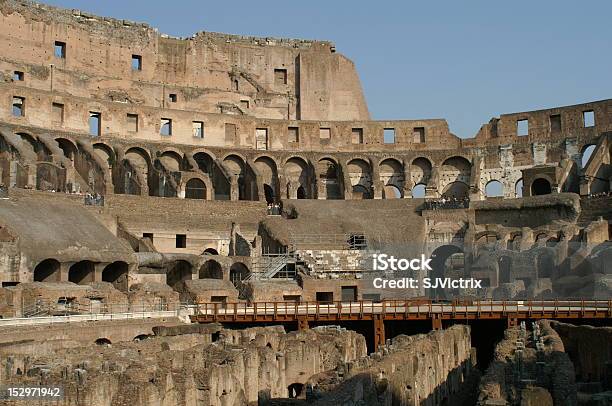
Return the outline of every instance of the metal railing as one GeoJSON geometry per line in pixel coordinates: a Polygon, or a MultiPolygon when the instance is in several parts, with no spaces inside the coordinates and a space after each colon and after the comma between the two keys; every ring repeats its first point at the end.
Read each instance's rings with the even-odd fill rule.
{"type": "Polygon", "coordinates": [[[341,319],[345,316],[356,316],[361,319],[373,315],[394,318],[411,315],[415,318],[445,315],[451,318],[464,318],[468,316],[520,314],[527,317],[554,316],[570,314],[586,317],[605,317],[612,318],[612,300],[544,300],[532,301],[469,300],[441,301],[419,299],[415,300],[395,300],[371,301],[367,300],[343,302],[339,301],[327,302],[265,302],[243,303],[200,303],[195,305],[195,321],[222,320],[228,321],[249,319],[255,321],[261,318],[283,319],[303,317],[341,319]]]}

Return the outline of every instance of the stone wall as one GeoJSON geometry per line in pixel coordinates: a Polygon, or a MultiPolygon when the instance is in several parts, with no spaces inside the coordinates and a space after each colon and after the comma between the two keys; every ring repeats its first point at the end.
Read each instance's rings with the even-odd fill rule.
{"type": "Polygon", "coordinates": [[[198,404],[215,406],[255,404],[273,398],[288,397],[289,386],[293,384],[304,385],[309,377],[322,371],[331,370],[364,356],[366,351],[365,339],[356,333],[336,328],[319,328],[303,332],[285,333],[282,328],[272,327],[241,330],[219,330],[218,326],[212,325],[206,329],[199,328],[196,334],[178,330],[171,334],[131,343],[58,350],[55,355],[42,358],[34,354],[2,357],[2,370],[7,372],[2,382],[61,384],[65,390],[64,405],[78,405],[99,406],[113,404],[149,405],[153,404],[178,405],[198,404]]]}

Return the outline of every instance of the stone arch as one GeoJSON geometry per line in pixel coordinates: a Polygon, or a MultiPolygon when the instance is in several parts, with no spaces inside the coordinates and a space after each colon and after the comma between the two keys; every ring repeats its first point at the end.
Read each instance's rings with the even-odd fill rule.
{"type": "Polygon", "coordinates": [[[489,198],[490,197],[503,197],[504,195],[503,185],[499,180],[493,179],[488,182],[485,187],[485,196],[489,198]]]}
{"type": "Polygon", "coordinates": [[[465,199],[469,197],[469,187],[466,183],[458,181],[448,183],[443,190],[442,195],[447,198],[453,198],[461,200],[465,199]]]}
{"type": "Polygon", "coordinates": [[[405,183],[404,170],[402,163],[394,158],[388,158],[381,161],[379,165],[379,175],[384,187],[383,192],[383,196],[385,199],[394,198],[401,198],[405,183]]]}
{"type": "Polygon", "coordinates": [[[222,267],[220,263],[212,259],[205,262],[200,268],[198,274],[199,279],[223,279],[223,271],[222,267]]]}
{"type": "Polygon", "coordinates": [[[277,201],[280,197],[278,182],[278,169],[275,160],[268,156],[263,155],[255,159],[254,165],[260,177],[266,201],[270,203],[277,201]]]}
{"type": "Polygon", "coordinates": [[[310,197],[308,191],[310,183],[310,179],[308,164],[303,158],[296,156],[287,159],[283,167],[283,171],[287,182],[287,198],[292,199],[298,198],[298,189],[302,187],[304,199],[310,197]]]}
{"type": "Polygon", "coordinates": [[[70,140],[62,137],[54,138],[60,148],[63,152],[64,156],[71,161],[74,167],[76,157],[77,159],[78,150],[77,146],[70,140]]]}
{"type": "Polygon", "coordinates": [[[219,255],[218,251],[216,249],[212,248],[206,248],[203,253],[203,255],[219,255]]]}
{"type": "Polygon", "coordinates": [[[338,164],[333,158],[323,157],[317,163],[317,172],[319,176],[318,180],[319,184],[318,193],[319,191],[319,199],[323,196],[328,200],[339,199],[343,198],[341,183],[341,172],[338,164]]]}
{"type": "Polygon", "coordinates": [[[584,145],[581,151],[581,168],[585,168],[589,160],[596,148],[596,144],[588,144],[584,145]]]}
{"type": "Polygon", "coordinates": [[[15,134],[21,139],[23,147],[28,150],[30,155],[34,155],[38,161],[51,161],[51,153],[45,147],[38,139],[35,135],[25,132],[19,132],[15,134]]]}
{"type": "Polygon", "coordinates": [[[514,187],[515,193],[515,197],[518,198],[523,197],[523,180],[521,177],[515,184],[515,189],[514,187]]]}
{"type": "Polygon", "coordinates": [[[293,383],[288,386],[288,398],[295,398],[302,397],[302,394],[304,389],[304,385],[305,384],[297,382],[299,383],[293,383]]]}
{"type": "Polygon", "coordinates": [[[188,180],[185,184],[185,199],[201,199],[205,200],[207,197],[207,190],[206,183],[202,180],[196,177],[195,177],[188,180]]]}
{"type": "Polygon", "coordinates": [[[183,156],[177,152],[173,150],[169,150],[162,153],[161,154],[158,159],[167,170],[171,172],[180,172],[183,168],[183,156]]]}
{"type": "Polygon", "coordinates": [[[425,198],[426,192],[426,185],[422,183],[420,183],[413,186],[411,194],[412,194],[412,198],[425,198]]]}
{"type": "Polygon", "coordinates": [[[534,179],[531,185],[531,195],[533,196],[550,194],[552,191],[551,183],[546,179],[540,177],[535,179],[534,179]]]}
{"type": "Polygon", "coordinates": [[[112,345],[112,341],[111,343],[110,339],[103,337],[104,338],[99,338],[95,340],[95,344],[99,346],[110,346],[112,345]]]}
{"type": "Polygon", "coordinates": [[[33,275],[33,282],[60,282],[60,270],[61,266],[60,262],[54,259],[50,258],[42,261],[34,268],[33,275]]]}
{"type": "Polygon", "coordinates": [[[95,154],[101,158],[102,160],[108,164],[108,167],[112,167],[116,159],[116,155],[113,149],[110,145],[100,142],[96,142],[98,143],[93,144],[93,149],[95,154]]]}
{"type": "Polygon", "coordinates": [[[115,193],[119,193],[139,195],[149,195],[149,176],[151,165],[151,159],[149,153],[141,147],[131,147],[126,150],[123,161],[118,169],[118,174],[120,181],[115,182],[115,193]]]}
{"type": "Polygon", "coordinates": [[[410,173],[412,184],[415,185],[422,183],[422,184],[426,184],[430,178],[433,166],[431,162],[428,158],[420,156],[416,158],[411,162],[410,167],[410,173]]]}
{"type": "Polygon", "coordinates": [[[218,200],[230,200],[230,185],[229,180],[220,168],[217,166],[216,159],[213,154],[203,150],[195,151],[192,156],[199,169],[203,174],[207,175],[210,180],[211,189],[210,194],[211,199],[218,200]]]}
{"type": "Polygon", "coordinates": [[[349,161],[347,164],[348,173],[352,188],[353,194],[353,199],[372,199],[373,195],[372,184],[373,186],[372,172],[372,168],[370,163],[364,159],[356,158],[349,161]]]}
{"type": "MultiPolygon", "coordinates": [[[[458,246],[449,244],[450,245],[442,245],[434,249],[430,255],[431,261],[430,265],[432,269],[430,272],[430,278],[444,278],[446,270],[451,270],[449,260],[456,254],[464,255],[464,251],[458,246]]],[[[430,293],[435,297],[439,297],[443,298],[446,296],[444,290],[439,288],[437,289],[432,289],[430,293]]]]}
{"type": "Polygon", "coordinates": [[[123,261],[115,261],[104,268],[102,272],[102,281],[112,283],[115,288],[122,291],[127,291],[128,287],[128,273],[129,267],[127,263],[123,261]]]}
{"type": "Polygon", "coordinates": [[[228,174],[237,180],[238,192],[238,200],[257,200],[256,185],[254,177],[252,173],[248,173],[246,161],[238,154],[231,153],[227,155],[223,160],[223,164],[228,174]]]}
{"type": "Polygon", "coordinates": [[[192,265],[188,261],[182,260],[176,260],[168,271],[166,275],[166,284],[170,286],[175,289],[178,288],[179,284],[184,281],[192,279],[192,265]]]}
{"type": "Polygon", "coordinates": [[[237,287],[243,280],[247,278],[250,273],[250,271],[244,263],[240,262],[236,262],[231,265],[229,275],[230,281],[237,287]]]}
{"type": "Polygon", "coordinates": [[[68,281],[81,285],[86,284],[94,281],[95,271],[95,266],[93,262],[88,260],[84,260],[74,264],[69,268],[68,277],[68,281]]]}
{"type": "Polygon", "coordinates": [[[471,169],[471,164],[469,160],[462,156],[453,156],[444,160],[440,170],[440,183],[439,187],[444,190],[450,183],[461,182],[467,185],[470,183],[471,169]]]}

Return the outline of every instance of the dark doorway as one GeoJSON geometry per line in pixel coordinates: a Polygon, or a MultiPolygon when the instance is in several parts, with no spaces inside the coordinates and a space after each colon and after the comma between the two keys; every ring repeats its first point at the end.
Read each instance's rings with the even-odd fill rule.
{"type": "Polygon", "coordinates": [[[332,303],[333,301],[333,292],[316,292],[316,301],[322,303],[332,303]]]}
{"type": "Polygon", "coordinates": [[[357,295],[357,287],[355,286],[344,286],[341,289],[342,302],[351,301],[356,301],[358,296],[357,295]]]}
{"type": "Polygon", "coordinates": [[[267,203],[273,203],[275,200],[274,192],[271,186],[267,184],[264,184],[264,190],[265,198],[267,203]]]}
{"type": "Polygon", "coordinates": [[[541,178],[537,178],[539,179],[534,180],[531,187],[531,191],[533,196],[550,194],[551,192],[551,187],[550,182],[549,182],[545,179],[541,178]]]}
{"type": "Polygon", "coordinates": [[[86,284],[92,281],[93,283],[95,270],[94,263],[90,261],[81,261],[76,263],[70,267],[68,277],[68,281],[78,284],[86,284]]]}
{"type": "Polygon", "coordinates": [[[53,259],[46,259],[37,265],[34,270],[34,282],[60,282],[60,264],[57,260],[53,259]]]}
{"type": "Polygon", "coordinates": [[[306,195],[305,190],[303,186],[299,186],[297,190],[297,199],[306,199],[306,195]]]}
{"type": "Polygon", "coordinates": [[[178,260],[172,267],[168,272],[166,276],[166,283],[173,288],[176,289],[181,282],[192,279],[192,272],[191,265],[189,262],[182,260],[178,260]]]}
{"type": "Polygon", "coordinates": [[[116,261],[106,266],[102,272],[102,281],[112,283],[115,288],[122,291],[127,291],[128,285],[127,287],[128,264],[122,261],[116,261]]]}

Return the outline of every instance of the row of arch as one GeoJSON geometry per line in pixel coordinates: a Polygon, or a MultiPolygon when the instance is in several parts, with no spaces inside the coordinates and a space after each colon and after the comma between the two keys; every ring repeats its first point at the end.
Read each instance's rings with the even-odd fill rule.
{"type": "MultiPolygon", "coordinates": [[[[33,282],[61,282],[65,277],[67,281],[77,284],[87,284],[95,281],[96,264],[88,259],[70,265],[67,271],[67,277],[62,276],[62,265],[57,259],[49,258],[38,263],[34,269],[33,276],[33,282]]],[[[192,279],[195,274],[198,279],[224,279],[225,275],[221,264],[212,258],[202,264],[194,275],[194,266],[186,260],[176,260],[166,273],[166,283],[172,287],[177,287],[181,282],[192,279]]],[[[101,281],[112,283],[118,290],[127,291],[129,265],[122,261],[116,261],[105,266],[101,272],[101,281]]],[[[229,268],[228,278],[236,286],[250,274],[249,268],[242,262],[234,262],[229,268]]]]}

